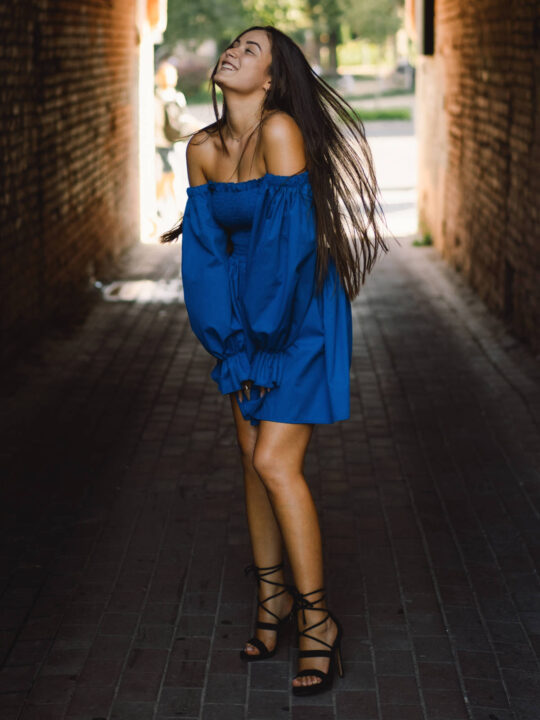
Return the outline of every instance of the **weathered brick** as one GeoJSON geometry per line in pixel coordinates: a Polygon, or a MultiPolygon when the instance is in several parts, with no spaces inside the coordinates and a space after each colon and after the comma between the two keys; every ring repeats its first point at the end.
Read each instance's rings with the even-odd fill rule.
{"type": "Polygon", "coordinates": [[[540,137],[537,130],[538,116],[533,100],[538,94],[538,4],[533,2],[508,3],[501,0],[439,0],[435,5],[435,53],[431,56],[419,56],[417,66],[419,159],[419,213],[420,229],[431,232],[436,246],[446,260],[463,275],[491,310],[508,321],[514,335],[530,344],[535,351],[540,350],[540,283],[538,277],[540,262],[540,234],[538,230],[538,209],[540,205],[540,137]]]}
{"type": "Polygon", "coordinates": [[[3,262],[0,266],[2,354],[6,357],[17,350],[34,331],[66,308],[71,300],[89,287],[90,281],[111,258],[136,241],[138,233],[137,192],[137,56],[134,1],[129,0],[107,3],[34,0],[22,0],[14,4],[0,4],[0,32],[3,38],[0,53],[0,149],[3,171],[0,175],[0,220],[3,262]]]}

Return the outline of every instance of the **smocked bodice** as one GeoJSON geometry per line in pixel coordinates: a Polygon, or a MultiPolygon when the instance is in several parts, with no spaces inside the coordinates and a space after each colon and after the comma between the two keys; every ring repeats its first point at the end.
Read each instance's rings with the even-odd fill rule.
{"type": "Polygon", "coordinates": [[[304,171],[293,176],[284,176],[268,173],[262,177],[240,182],[225,182],[209,181],[205,184],[187,188],[188,196],[208,193],[210,198],[209,204],[213,217],[217,223],[227,231],[233,247],[231,257],[242,259],[246,259],[259,193],[267,186],[277,188],[285,183],[288,188],[296,187],[306,192],[311,192],[308,182],[308,172],[304,171]]]}
{"type": "Polygon", "coordinates": [[[256,189],[245,188],[240,192],[225,192],[220,185],[211,195],[210,208],[216,221],[227,230],[233,246],[231,256],[239,258],[246,257],[248,250],[256,202],[256,189]]]}

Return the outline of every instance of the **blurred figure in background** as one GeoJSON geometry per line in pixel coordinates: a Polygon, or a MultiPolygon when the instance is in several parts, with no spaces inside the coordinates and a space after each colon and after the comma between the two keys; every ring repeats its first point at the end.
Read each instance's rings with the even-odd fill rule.
{"type": "Polygon", "coordinates": [[[156,157],[158,162],[156,190],[158,213],[161,222],[166,226],[176,219],[186,200],[185,190],[188,185],[188,180],[184,171],[186,146],[191,134],[199,130],[201,125],[197,120],[186,112],[187,102],[184,94],[177,90],[178,72],[175,66],[167,59],[159,64],[155,77],[156,86],[155,93],[155,135],[156,157]]]}

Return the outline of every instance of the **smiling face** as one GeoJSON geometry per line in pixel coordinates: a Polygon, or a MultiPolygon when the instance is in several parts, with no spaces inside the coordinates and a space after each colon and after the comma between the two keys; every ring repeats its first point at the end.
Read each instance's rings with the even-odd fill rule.
{"type": "Polygon", "coordinates": [[[264,30],[251,30],[241,35],[221,54],[217,66],[217,70],[213,77],[216,84],[223,89],[229,89],[248,94],[259,90],[264,93],[270,86],[270,77],[269,70],[272,58],[270,38],[264,30]]]}

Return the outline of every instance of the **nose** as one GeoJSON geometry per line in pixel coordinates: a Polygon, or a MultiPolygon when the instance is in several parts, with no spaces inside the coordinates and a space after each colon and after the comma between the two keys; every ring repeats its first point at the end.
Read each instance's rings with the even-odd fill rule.
{"type": "Polygon", "coordinates": [[[235,56],[236,58],[236,49],[234,48],[227,48],[227,50],[225,52],[225,58],[229,57],[230,56],[234,58],[235,56]]]}

